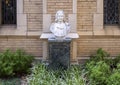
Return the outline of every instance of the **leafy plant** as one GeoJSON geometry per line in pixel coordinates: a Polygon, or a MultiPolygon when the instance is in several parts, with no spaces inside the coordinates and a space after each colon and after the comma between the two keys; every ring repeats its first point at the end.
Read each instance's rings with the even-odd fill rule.
{"type": "Polygon", "coordinates": [[[115,71],[109,76],[107,81],[107,85],[119,85],[120,83],[120,71],[116,71],[118,70],[115,71]]]}
{"type": "Polygon", "coordinates": [[[105,51],[101,48],[99,49],[98,49],[96,53],[92,57],[85,65],[81,70],[81,66],[70,66],[70,68],[64,71],[61,70],[55,71],[48,70],[47,67],[41,64],[40,65],[36,65],[32,70],[32,74],[28,77],[28,85],[119,85],[120,83],[120,56],[118,56],[114,59],[109,58],[110,55],[105,51]],[[110,67],[113,66],[112,68],[110,67]]]}
{"type": "Polygon", "coordinates": [[[117,68],[113,69],[113,71],[109,77],[108,77],[107,81],[107,85],[119,85],[120,83],[120,62],[118,65],[117,63],[117,68]]]}
{"type": "Polygon", "coordinates": [[[14,74],[14,65],[15,65],[13,61],[12,63],[14,55],[13,54],[10,50],[7,49],[5,52],[0,54],[0,75],[1,77],[5,76],[3,77],[11,75],[12,77],[14,74]]]}
{"type": "Polygon", "coordinates": [[[112,68],[117,68],[117,64],[119,64],[120,62],[120,55],[118,55],[118,56],[113,59],[112,58],[111,64],[110,64],[112,68]]]}
{"type": "Polygon", "coordinates": [[[88,77],[90,81],[90,84],[93,85],[106,85],[106,80],[110,73],[110,69],[109,65],[107,65],[104,61],[100,61],[95,64],[94,62],[92,62],[89,64],[87,64],[87,67],[89,72],[88,73],[88,77]]]}
{"type": "Polygon", "coordinates": [[[27,73],[30,66],[32,62],[33,58],[32,56],[28,55],[23,51],[22,50],[18,50],[15,52],[13,52],[8,49],[4,52],[2,53],[0,53],[0,77],[5,77],[17,75],[19,73],[27,73]]]}
{"type": "Polygon", "coordinates": [[[96,54],[91,56],[90,62],[92,60],[97,62],[100,61],[106,60],[110,55],[110,54],[106,52],[106,51],[101,48],[99,48],[96,52],[96,54]]]}
{"type": "Polygon", "coordinates": [[[60,70],[55,71],[49,70],[48,71],[47,67],[41,64],[40,65],[36,65],[32,70],[32,74],[29,76],[27,80],[28,80],[28,85],[77,85],[81,84],[82,85],[86,85],[85,82],[84,78],[82,77],[80,67],[74,66],[67,70],[62,71],[60,70]]]}
{"type": "Polygon", "coordinates": [[[107,79],[106,78],[110,75],[111,71],[110,70],[110,65],[111,59],[108,59],[108,58],[110,55],[105,51],[101,48],[99,48],[96,52],[96,54],[92,56],[91,56],[90,60],[86,63],[85,68],[86,66],[86,71],[87,75],[86,73],[88,80],[88,81],[90,84],[91,85],[106,85],[107,81],[106,83],[107,79]]]}
{"type": "Polygon", "coordinates": [[[30,67],[33,60],[33,56],[26,54],[25,51],[18,49],[14,54],[14,59],[13,59],[15,64],[14,67],[14,72],[17,73],[22,73],[27,72],[30,70],[28,68],[30,67]]]}

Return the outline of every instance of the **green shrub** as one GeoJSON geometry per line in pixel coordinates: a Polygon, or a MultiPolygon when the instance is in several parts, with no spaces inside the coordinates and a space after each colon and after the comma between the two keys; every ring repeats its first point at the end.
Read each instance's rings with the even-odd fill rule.
{"type": "Polygon", "coordinates": [[[113,69],[116,68],[117,68],[117,64],[119,64],[120,62],[120,55],[118,55],[118,56],[113,59],[112,58],[111,64],[110,64],[113,69]]]}
{"type": "Polygon", "coordinates": [[[57,71],[48,71],[48,69],[43,65],[38,65],[33,68],[32,73],[28,78],[28,85],[119,85],[120,83],[120,56],[118,56],[114,59],[109,58],[110,55],[105,51],[101,48],[97,50],[97,51],[85,65],[81,70],[81,67],[74,66],[69,68],[68,70],[64,71],[59,70],[57,71]]]}
{"type": "Polygon", "coordinates": [[[118,65],[117,63],[117,68],[113,69],[113,71],[109,77],[108,77],[107,81],[107,85],[120,85],[120,62],[118,65]]]}
{"type": "Polygon", "coordinates": [[[116,57],[114,58],[116,59],[112,59],[108,57],[111,56],[108,54],[110,53],[108,53],[101,48],[99,48],[96,53],[95,55],[91,56],[90,60],[86,63],[85,68],[86,66],[86,71],[89,84],[92,85],[119,85],[120,83],[120,63],[119,65],[120,61],[120,55],[116,57]]]}
{"type": "Polygon", "coordinates": [[[113,59],[111,57],[110,59],[110,54],[101,48],[99,48],[94,55],[91,56],[87,63],[89,63],[90,62],[91,64],[91,60],[93,63],[93,60],[95,64],[96,63],[100,61],[103,61],[109,65],[111,65],[113,63],[113,59]]]}
{"type": "Polygon", "coordinates": [[[14,57],[13,62],[15,63],[14,66],[14,72],[19,74],[20,73],[28,72],[30,70],[28,68],[30,67],[33,60],[33,56],[26,54],[25,51],[18,49],[20,50],[18,50],[14,53],[14,57]]]}
{"type": "Polygon", "coordinates": [[[13,60],[14,56],[12,52],[10,50],[6,50],[4,53],[0,53],[0,77],[9,76],[9,75],[13,76],[14,74],[14,64],[13,60]]]}
{"type": "Polygon", "coordinates": [[[107,84],[108,85],[120,85],[120,71],[116,70],[108,77],[107,84]]]}
{"type": "Polygon", "coordinates": [[[87,64],[88,76],[90,84],[91,85],[106,85],[106,83],[107,79],[106,81],[107,78],[110,74],[110,69],[109,65],[104,62],[105,61],[100,61],[95,64],[95,63],[93,60],[91,63],[87,64]]]}
{"type": "Polygon", "coordinates": [[[103,61],[104,59],[104,62],[107,58],[108,60],[108,58],[110,55],[110,54],[106,52],[106,51],[101,48],[99,48],[96,52],[95,54],[90,57],[91,58],[90,61],[92,60],[98,62],[99,61],[103,61]]]}
{"type": "Polygon", "coordinates": [[[96,51],[95,55],[92,55],[90,59],[86,64],[85,66],[87,75],[88,81],[90,84],[91,85],[105,85],[108,83],[106,81],[108,80],[106,79],[110,74],[111,70],[110,72],[110,65],[109,65],[111,61],[112,60],[107,58],[110,56],[106,51],[105,51],[101,48],[100,48],[96,51]]]}
{"type": "Polygon", "coordinates": [[[28,55],[23,51],[22,50],[18,50],[15,52],[13,52],[8,49],[4,52],[2,53],[0,53],[0,77],[4,77],[13,76],[17,74],[26,73],[27,73],[30,66],[32,62],[33,58],[32,56],[28,55]]]}

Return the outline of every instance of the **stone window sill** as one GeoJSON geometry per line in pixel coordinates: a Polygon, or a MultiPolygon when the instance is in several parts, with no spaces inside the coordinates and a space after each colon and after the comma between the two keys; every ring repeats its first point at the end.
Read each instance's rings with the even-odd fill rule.
{"type": "Polygon", "coordinates": [[[108,25],[110,26],[104,26],[104,29],[102,29],[94,31],[94,33],[92,34],[97,35],[110,36],[120,36],[120,27],[116,25],[110,25],[112,26],[108,25]]]}
{"type": "MultiPolygon", "coordinates": [[[[56,37],[52,34],[54,33],[42,33],[40,37],[42,39],[47,39],[51,37],[56,37]]],[[[79,35],[77,33],[67,33],[69,34],[65,37],[73,38],[71,39],[75,39],[79,38],[79,35]]]]}
{"type": "Polygon", "coordinates": [[[1,29],[8,29],[6,28],[12,29],[16,29],[18,27],[15,25],[2,25],[0,28],[1,29]]]}
{"type": "Polygon", "coordinates": [[[13,36],[11,35],[17,36],[22,35],[26,35],[26,31],[21,28],[20,30],[20,28],[18,29],[19,28],[15,25],[2,25],[4,26],[0,26],[0,35],[3,36],[13,36]]]}
{"type": "Polygon", "coordinates": [[[108,25],[110,26],[104,26],[104,28],[99,29],[91,31],[83,31],[77,33],[81,36],[120,36],[120,27],[118,26],[114,26],[116,25],[112,26],[108,25]]]}

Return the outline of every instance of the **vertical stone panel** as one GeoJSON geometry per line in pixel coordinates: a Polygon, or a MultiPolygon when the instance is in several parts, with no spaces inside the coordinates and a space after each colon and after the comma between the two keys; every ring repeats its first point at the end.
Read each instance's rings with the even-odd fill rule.
{"type": "Polygon", "coordinates": [[[0,26],[1,24],[1,16],[2,12],[1,5],[1,0],[0,1],[0,26]]]}

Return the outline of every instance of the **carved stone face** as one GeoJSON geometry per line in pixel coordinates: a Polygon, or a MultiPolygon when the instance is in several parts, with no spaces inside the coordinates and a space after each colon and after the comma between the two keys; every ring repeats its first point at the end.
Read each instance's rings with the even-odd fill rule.
{"type": "Polygon", "coordinates": [[[58,22],[63,22],[64,18],[64,15],[62,14],[58,14],[57,18],[58,22]]]}
{"type": "Polygon", "coordinates": [[[60,10],[56,12],[55,19],[55,23],[51,24],[50,29],[50,31],[54,34],[56,38],[63,38],[68,34],[70,30],[70,26],[69,23],[68,24],[65,20],[65,16],[63,11],[61,10],[60,10]]]}
{"type": "Polygon", "coordinates": [[[65,18],[64,12],[60,10],[61,11],[57,11],[56,16],[57,21],[59,22],[63,22],[64,20],[64,16],[65,18]]]}

